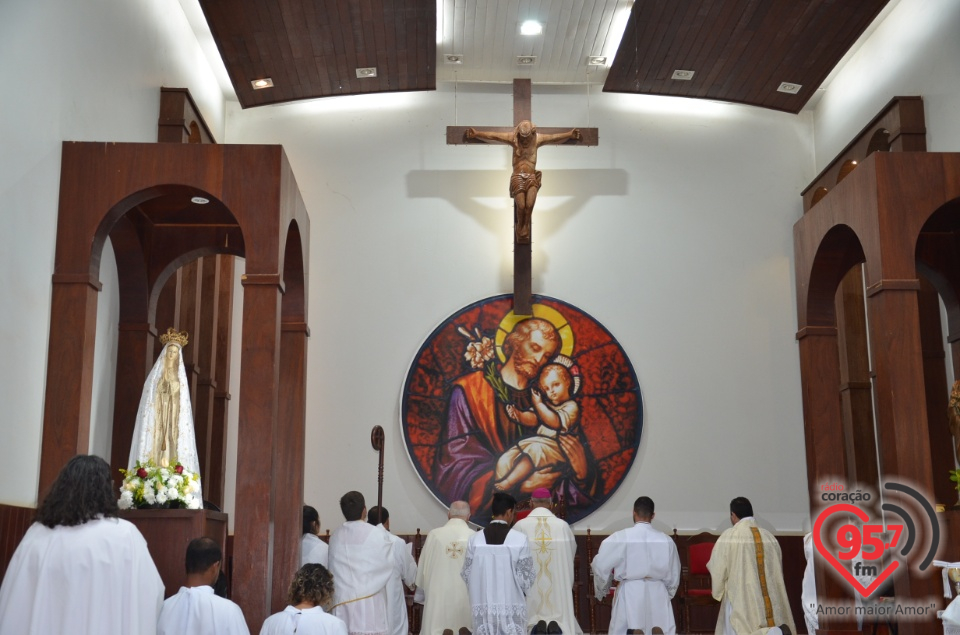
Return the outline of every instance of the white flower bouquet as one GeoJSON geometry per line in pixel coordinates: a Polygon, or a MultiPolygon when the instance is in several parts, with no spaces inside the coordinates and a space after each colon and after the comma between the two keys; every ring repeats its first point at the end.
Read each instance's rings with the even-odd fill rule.
{"type": "Polygon", "coordinates": [[[162,467],[155,465],[152,460],[145,463],[138,462],[133,470],[120,470],[124,477],[118,502],[119,509],[160,507],[171,508],[201,509],[202,505],[200,497],[200,483],[198,475],[185,469],[179,462],[173,467],[162,467]]]}

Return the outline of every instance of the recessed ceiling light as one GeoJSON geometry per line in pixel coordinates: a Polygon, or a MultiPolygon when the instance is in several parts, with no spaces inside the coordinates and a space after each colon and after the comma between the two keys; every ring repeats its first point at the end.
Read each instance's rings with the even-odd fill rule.
{"type": "Polygon", "coordinates": [[[776,91],[791,94],[798,94],[802,87],[802,85],[786,82],[782,82],[776,91]]]}
{"type": "Polygon", "coordinates": [[[537,57],[535,56],[518,56],[516,59],[518,65],[532,65],[536,63],[537,57]]]}
{"type": "Polygon", "coordinates": [[[537,21],[531,20],[523,22],[520,28],[520,33],[523,35],[538,35],[542,33],[543,29],[543,25],[537,21]]]}
{"type": "Polygon", "coordinates": [[[463,56],[459,54],[446,54],[445,57],[445,64],[463,64],[463,56]]]}
{"type": "Polygon", "coordinates": [[[201,196],[195,196],[191,198],[191,202],[195,204],[208,204],[210,200],[206,198],[201,196]]]}
{"type": "Polygon", "coordinates": [[[602,66],[606,65],[607,61],[607,56],[588,56],[587,61],[588,65],[593,66],[602,66]]]}
{"type": "Polygon", "coordinates": [[[356,68],[356,78],[364,78],[377,77],[377,71],[376,67],[366,67],[362,68],[356,68]]]}
{"type": "Polygon", "coordinates": [[[251,84],[253,89],[257,90],[272,87],[274,86],[273,82],[271,78],[261,78],[259,79],[251,80],[251,84]]]}
{"type": "Polygon", "coordinates": [[[679,80],[688,81],[693,79],[695,71],[691,70],[675,70],[670,78],[674,80],[679,80]]]}

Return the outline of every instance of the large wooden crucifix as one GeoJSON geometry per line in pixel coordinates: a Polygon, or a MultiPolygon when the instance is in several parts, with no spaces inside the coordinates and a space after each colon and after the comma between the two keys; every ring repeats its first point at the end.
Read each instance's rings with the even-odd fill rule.
{"type": "Polygon", "coordinates": [[[531,122],[531,79],[515,79],[513,83],[513,97],[514,127],[483,127],[447,126],[447,143],[455,145],[477,143],[504,143],[513,147],[513,172],[510,179],[510,195],[514,202],[514,287],[513,310],[516,315],[532,315],[531,278],[531,238],[532,212],[541,181],[541,173],[536,170],[537,149],[540,145],[554,144],[594,146],[598,144],[598,128],[563,129],[559,128],[537,128],[531,122]]]}

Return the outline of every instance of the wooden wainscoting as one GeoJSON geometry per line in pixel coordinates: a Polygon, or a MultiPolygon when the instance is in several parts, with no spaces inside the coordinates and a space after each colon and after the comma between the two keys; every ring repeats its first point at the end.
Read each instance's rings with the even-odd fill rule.
{"type": "Polygon", "coordinates": [[[16,548],[19,544],[23,536],[33,521],[36,513],[36,509],[0,504],[0,580],[5,574],[9,563],[16,548]]]}

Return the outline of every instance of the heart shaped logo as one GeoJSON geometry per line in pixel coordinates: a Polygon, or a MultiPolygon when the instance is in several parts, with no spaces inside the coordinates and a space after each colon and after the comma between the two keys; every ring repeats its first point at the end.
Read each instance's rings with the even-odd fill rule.
{"type": "Polygon", "coordinates": [[[877,576],[869,586],[864,587],[856,578],[823,543],[821,535],[822,526],[829,517],[836,513],[852,514],[865,523],[870,520],[868,514],[858,507],[848,504],[836,504],[826,509],[820,513],[814,525],[813,534],[814,543],[818,551],[864,599],[868,598],[900,565],[899,561],[893,560],[877,576]]]}

